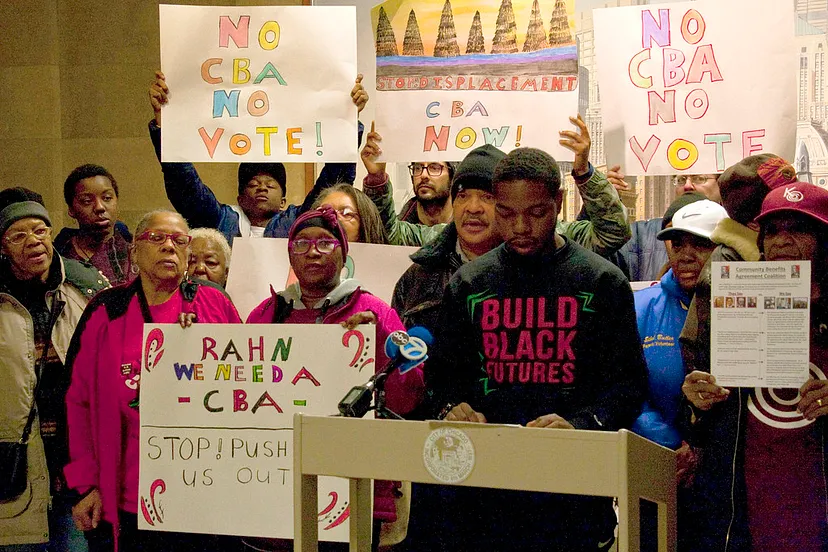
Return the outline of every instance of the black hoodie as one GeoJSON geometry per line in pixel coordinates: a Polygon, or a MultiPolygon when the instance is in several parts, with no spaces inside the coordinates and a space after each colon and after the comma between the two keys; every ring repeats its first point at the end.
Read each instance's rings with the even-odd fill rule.
{"type": "MultiPolygon", "coordinates": [[[[426,382],[437,410],[448,403],[467,402],[491,423],[525,424],[542,415],[556,413],[579,429],[612,430],[629,427],[638,416],[647,390],[647,371],[638,335],[631,288],[619,269],[604,259],[565,238],[564,246],[549,254],[522,257],[503,245],[463,266],[453,275],[445,293],[433,357],[426,365],[426,382]]],[[[598,543],[610,541],[615,523],[611,500],[606,498],[511,491],[465,489],[457,492],[455,510],[466,512],[466,519],[451,525],[458,528],[459,550],[535,550],[577,552],[598,549],[598,543]]],[[[567,467],[550,465],[543,469],[555,470],[567,467]]]]}
{"type": "Polygon", "coordinates": [[[467,402],[491,422],[524,424],[544,414],[558,413],[579,429],[616,430],[629,427],[639,413],[647,388],[647,372],[638,335],[631,289],[620,270],[604,259],[565,238],[565,245],[550,254],[534,256],[515,255],[505,244],[459,269],[451,279],[443,300],[442,317],[434,357],[427,367],[428,384],[443,403],[467,402]]]}

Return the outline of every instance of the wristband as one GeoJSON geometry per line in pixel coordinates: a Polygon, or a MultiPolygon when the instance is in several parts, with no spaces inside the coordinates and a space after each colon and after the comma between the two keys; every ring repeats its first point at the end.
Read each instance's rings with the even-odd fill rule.
{"type": "Polygon", "coordinates": [[[439,413],[437,417],[438,420],[444,420],[446,417],[456,405],[454,403],[448,402],[439,413]]]}

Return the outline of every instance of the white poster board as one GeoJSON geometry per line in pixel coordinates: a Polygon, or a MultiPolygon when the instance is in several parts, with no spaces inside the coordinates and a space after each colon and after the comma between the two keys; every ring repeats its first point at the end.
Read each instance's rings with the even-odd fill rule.
{"type": "Polygon", "coordinates": [[[718,173],[749,155],[768,152],[793,160],[795,143],[797,98],[795,94],[798,57],[795,49],[793,4],[776,0],[702,0],[690,2],[598,9],[593,11],[606,159],[609,164],[622,163],[626,174],[639,175],[703,174],[718,173]]]}
{"type": "MultiPolygon", "coordinates": [[[[238,325],[196,324],[183,331],[178,325],[145,325],[140,388],[140,471],[138,517],[140,529],[279,538],[293,538],[293,414],[298,412],[320,415],[337,414],[337,404],[353,386],[365,383],[374,373],[375,327],[369,324],[349,331],[338,325],[238,325]]],[[[340,542],[348,540],[348,481],[324,477],[319,487],[320,539],[340,542]]]]}
{"type": "MultiPolygon", "coordinates": [[[[232,260],[226,289],[244,321],[253,309],[270,296],[271,285],[278,293],[296,280],[290,266],[286,238],[235,238],[233,243],[232,260]]],[[[349,257],[343,272],[343,277],[355,278],[363,289],[378,297],[390,305],[396,283],[412,262],[409,257],[419,248],[371,244],[351,243],[349,247],[349,257]]]]}
{"type": "Polygon", "coordinates": [[[711,317],[711,372],[716,378],[718,386],[734,387],[800,388],[809,378],[811,265],[809,261],[783,262],[712,262],[711,317]]]}
{"type": "Polygon", "coordinates": [[[162,161],[278,162],[356,162],[357,110],[349,95],[356,77],[356,17],[354,7],[273,6],[266,7],[223,7],[160,5],[161,66],[170,90],[169,104],[162,109],[162,161]]]}
{"type": "Polygon", "coordinates": [[[578,112],[578,57],[572,20],[573,0],[533,4],[532,0],[504,0],[500,2],[482,3],[472,0],[437,1],[433,0],[389,0],[373,8],[371,16],[376,48],[376,130],[383,136],[381,160],[406,163],[412,160],[461,161],[472,148],[489,143],[506,152],[523,145],[539,148],[562,160],[572,160],[573,154],[559,145],[559,130],[576,130],[567,118],[578,112]]]}

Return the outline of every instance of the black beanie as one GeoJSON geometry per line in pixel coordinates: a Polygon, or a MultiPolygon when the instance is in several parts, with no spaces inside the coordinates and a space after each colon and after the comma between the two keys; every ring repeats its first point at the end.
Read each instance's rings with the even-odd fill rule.
{"type": "Polygon", "coordinates": [[[257,175],[268,175],[275,179],[281,187],[283,196],[286,194],[286,171],[285,166],[281,163],[240,163],[238,171],[238,194],[241,195],[244,191],[248,183],[257,175]]]}
{"type": "Polygon", "coordinates": [[[452,202],[460,191],[468,189],[478,189],[491,192],[493,188],[493,177],[495,167],[500,160],[506,157],[506,154],[488,143],[471,151],[459,165],[453,179],[451,189],[452,202]]]}

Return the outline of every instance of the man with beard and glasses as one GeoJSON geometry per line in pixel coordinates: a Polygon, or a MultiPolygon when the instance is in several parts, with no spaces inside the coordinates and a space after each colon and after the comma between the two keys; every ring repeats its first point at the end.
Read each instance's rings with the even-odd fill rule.
{"type": "Polygon", "coordinates": [[[404,204],[399,214],[399,219],[407,222],[429,226],[437,224],[450,222],[453,214],[450,190],[457,167],[457,163],[447,162],[423,162],[413,162],[408,165],[408,170],[411,177],[414,196],[404,204]]]}

